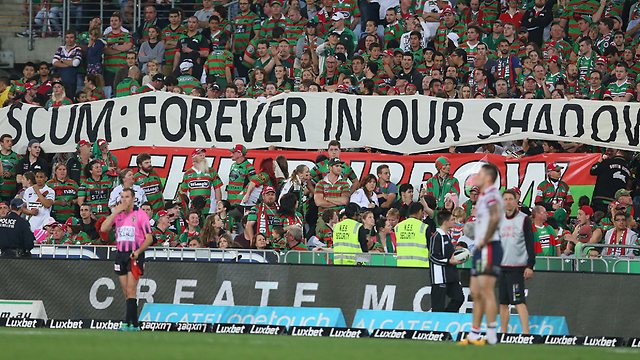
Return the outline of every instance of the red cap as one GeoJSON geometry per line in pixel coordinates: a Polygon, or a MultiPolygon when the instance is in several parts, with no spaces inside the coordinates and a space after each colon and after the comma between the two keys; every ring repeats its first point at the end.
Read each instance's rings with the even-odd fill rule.
{"type": "Polygon", "coordinates": [[[104,139],[99,139],[97,142],[99,147],[103,147],[104,145],[108,145],[108,142],[104,139]]]}
{"type": "Polygon", "coordinates": [[[412,83],[408,83],[405,88],[412,87],[416,88],[417,90],[417,86],[416,85],[412,83]]]}
{"type": "Polygon", "coordinates": [[[233,153],[237,152],[241,152],[244,155],[246,155],[247,151],[247,148],[244,146],[240,144],[237,144],[232,148],[229,150],[233,153]]]}
{"type": "Polygon", "coordinates": [[[549,163],[547,166],[547,170],[548,172],[553,171],[560,171],[562,168],[558,164],[554,163],[549,163]]]}
{"type": "Polygon", "coordinates": [[[159,210],[157,214],[158,218],[165,216],[168,216],[168,211],[164,210],[159,210]]]}
{"type": "Polygon", "coordinates": [[[193,157],[201,153],[206,153],[206,150],[202,148],[197,148],[193,150],[191,156],[193,157]]]}
{"type": "Polygon", "coordinates": [[[269,192],[273,192],[275,193],[276,191],[274,187],[272,186],[265,186],[263,190],[264,195],[265,194],[269,192]]]}
{"type": "Polygon", "coordinates": [[[78,146],[78,147],[85,146],[85,145],[90,146],[91,144],[86,140],[83,139],[79,141],[78,146]]]}
{"type": "Polygon", "coordinates": [[[581,207],[580,206],[580,211],[581,210],[587,215],[590,217],[592,216],[594,212],[592,208],[590,206],[586,205],[585,205],[581,207]]]}
{"type": "Polygon", "coordinates": [[[400,94],[400,91],[398,87],[394,86],[389,89],[390,90],[396,91],[395,92],[396,94],[400,94]]]}
{"type": "Polygon", "coordinates": [[[597,63],[601,63],[606,65],[607,63],[607,58],[603,56],[599,56],[596,61],[596,65],[597,63]]]}
{"type": "Polygon", "coordinates": [[[9,207],[9,203],[5,201],[0,201],[0,205],[4,205],[8,207],[9,207]]]}
{"type": "Polygon", "coordinates": [[[65,226],[62,224],[58,222],[55,222],[49,226],[54,227],[60,227],[64,230],[65,230],[65,226]]]}
{"type": "Polygon", "coordinates": [[[558,63],[560,59],[559,58],[557,55],[554,55],[549,58],[549,61],[554,63],[558,63]]]}
{"type": "Polygon", "coordinates": [[[75,226],[80,225],[80,223],[79,219],[74,217],[69,217],[65,223],[65,224],[67,227],[70,226],[75,226]]]}
{"type": "Polygon", "coordinates": [[[441,14],[443,15],[448,12],[454,14],[456,14],[455,10],[454,10],[449,4],[442,9],[441,14]]]}
{"type": "Polygon", "coordinates": [[[339,92],[349,92],[349,88],[348,86],[344,84],[340,84],[339,86],[338,84],[336,91],[339,92]]]}
{"type": "Polygon", "coordinates": [[[382,53],[383,56],[389,56],[393,57],[394,55],[393,51],[392,51],[388,49],[386,51],[385,49],[382,53]]]}

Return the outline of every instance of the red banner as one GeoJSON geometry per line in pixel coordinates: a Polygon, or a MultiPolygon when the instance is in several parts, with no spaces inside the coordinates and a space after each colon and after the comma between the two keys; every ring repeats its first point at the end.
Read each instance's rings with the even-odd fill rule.
{"type": "MultiPolygon", "coordinates": [[[[561,154],[533,156],[518,160],[505,158],[499,155],[471,154],[454,154],[408,155],[404,156],[359,152],[343,152],[340,157],[349,164],[360,178],[369,173],[375,174],[378,166],[385,164],[390,168],[392,181],[398,184],[409,182],[417,189],[436,172],[435,161],[439,156],[446,156],[452,164],[451,170],[453,174],[466,189],[465,194],[461,194],[461,201],[465,200],[472,176],[478,171],[484,161],[496,164],[500,170],[500,185],[504,188],[518,187],[522,190],[524,204],[529,204],[538,184],[545,179],[546,163],[555,162],[563,168],[562,179],[570,185],[572,193],[577,202],[578,198],[583,195],[591,196],[596,178],[588,174],[591,166],[599,160],[600,154],[561,154]]],[[[192,149],[185,148],[145,147],[131,147],[127,149],[114,151],[121,167],[127,166],[136,167],[136,155],[145,152],[151,154],[153,165],[165,182],[164,198],[173,199],[184,172],[191,166],[190,158],[192,149]]],[[[282,155],[287,158],[290,172],[299,164],[305,164],[312,169],[316,158],[322,152],[314,151],[270,151],[257,150],[248,152],[247,157],[251,162],[258,164],[266,157],[275,158],[282,155]]],[[[230,150],[224,149],[207,149],[207,158],[212,166],[216,168],[223,182],[228,184],[228,174],[232,163],[230,150]]]]}

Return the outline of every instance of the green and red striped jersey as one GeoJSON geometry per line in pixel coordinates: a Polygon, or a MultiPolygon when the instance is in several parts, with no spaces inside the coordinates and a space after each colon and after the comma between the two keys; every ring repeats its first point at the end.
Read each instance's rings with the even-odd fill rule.
{"type": "Polygon", "coordinates": [[[444,199],[445,195],[449,193],[453,193],[459,196],[460,192],[460,186],[458,181],[455,177],[449,176],[443,179],[436,174],[427,180],[425,184],[426,195],[432,195],[437,201],[437,208],[444,208],[444,199]]]}
{"type": "Polygon", "coordinates": [[[260,20],[257,14],[251,11],[246,14],[240,14],[234,18],[232,25],[233,33],[233,50],[234,54],[243,54],[252,39],[254,32],[260,28],[260,20]]]}
{"type": "Polygon", "coordinates": [[[176,28],[172,28],[171,23],[162,30],[161,34],[161,38],[165,44],[165,52],[164,57],[165,61],[165,65],[173,65],[174,60],[175,56],[179,51],[180,49],[174,46],[168,46],[166,42],[175,42],[177,45],[177,42],[183,34],[187,32],[185,25],[180,25],[176,28]]]}
{"type": "Polygon", "coordinates": [[[557,256],[556,247],[560,246],[560,244],[556,238],[556,233],[554,229],[549,225],[545,224],[541,227],[539,227],[534,224],[533,226],[534,234],[534,247],[536,255],[543,256],[557,256]]]}
{"type": "Polygon", "coordinates": [[[482,27],[486,33],[490,33],[492,30],[493,23],[498,19],[501,13],[501,7],[500,0],[486,0],[481,2],[479,10],[483,13],[482,22],[482,27]]]}
{"type": "Polygon", "coordinates": [[[604,217],[606,218],[602,218],[595,228],[600,228],[602,231],[602,235],[604,238],[604,234],[609,230],[613,228],[614,228],[614,224],[612,220],[608,217],[604,217]]]}
{"type": "Polygon", "coordinates": [[[385,25],[384,32],[383,40],[384,42],[384,48],[386,49],[389,42],[393,40],[397,41],[398,45],[400,43],[400,39],[403,34],[403,30],[401,26],[398,21],[397,21],[393,23],[386,26],[385,25]]]}
{"type": "Polygon", "coordinates": [[[69,105],[73,104],[73,101],[67,97],[66,97],[60,101],[54,101],[53,99],[49,99],[45,105],[45,108],[50,109],[48,108],[59,107],[65,105],[69,105]]]}
{"type": "Polygon", "coordinates": [[[587,97],[587,99],[592,100],[602,100],[604,95],[605,88],[602,86],[600,86],[600,87],[596,89],[590,88],[587,97]]]}
{"type": "MultiPolygon", "coordinates": [[[[311,179],[314,184],[318,183],[321,180],[329,173],[329,167],[328,165],[329,161],[328,159],[321,162],[316,164],[316,165],[311,171],[311,179]]],[[[352,168],[347,164],[343,162],[343,168],[341,176],[345,179],[347,179],[353,182],[358,178],[352,168]]]]}
{"type": "Polygon", "coordinates": [[[270,186],[274,187],[277,185],[272,183],[268,173],[264,172],[260,172],[262,173],[259,173],[255,176],[251,178],[250,182],[251,182],[256,186],[254,187],[266,186],[270,186]]]}
{"type": "Polygon", "coordinates": [[[201,86],[201,83],[196,78],[191,75],[185,74],[183,74],[177,78],[178,82],[178,86],[183,89],[183,90],[187,95],[191,93],[194,89],[201,86]]]}
{"type": "Polygon", "coordinates": [[[15,152],[11,151],[12,152],[7,155],[0,153],[0,160],[2,163],[3,171],[8,173],[6,177],[2,174],[3,181],[0,182],[0,199],[7,200],[11,200],[15,196],[17,189],[16,177],[17,171],[16,167],[21,160],[21,156],[15,152]]]}
{"type": "MultiPolygon", "coordinates": [[[[434,42],[437,51],[444,53],[447,53],[447,38],[449,33],[456,33],[459,37],[458,43],[462,43],[466,42],[466,33],[467,29],[466,25],[462,22],[458,22],[451,28],[447,27],[443,21],[439,26],[436,31],[434,42]]],[[[486,45],[489,47],[489,44],[486,45]]]]}
{"type": "Polygon", "coordinates": [[[201,195],[206,200],[206,204],[203,210],[203,214],[207,214],[215,212],[215,208],[212,209],[212,199],[218,201],[222,199],[215,199],[215,189],[221,188],[223,184],[216,170],[210,167],[206,172],[202,172],[196,171],[193,167],[185,172],[182,182],[179,187],[178,194],[181,200],[183,209],[185,214],[187,213],[194,198],[201,195]]]}
{"type": "Polygon", "coordinates": [[[568,42],[564,40],[554,41],[556,40],[550,40],[544,43],[543,50],[545,58],[547,53],[548,49],[553,48],[557,49],[560,53],[565,61],[568,61],[573,50],[572,46],[568,42]]]}
{"type": "Polygon", "coordinates": [[[215,75],[226,79],[226,74],[225,69],[230,67],[233,73],[233,56],[230,51],[226,50],[215,50],[210,53],[204,65],[204,70],[207,75],[215,75]]]}
{"type": "Polygon", "coordinates": [[[137,94],[140,85],[137,80],[129,77],[125,77],[121,82],[117,84],[116,89],[116,97],[122,97],[137,94]]]}
{"type": "Polygon", "coordinates": [[[237,232],[236,223],[235,219],[232,217],[227,215],[224,218],[220,217],[223,223],[223,228],[226,232],[231,233],[235,233],[237,232]]]}
{"type": "Polygon", "coordinates": [[[572,204],[574,200],[569,187],[567,183],[563,181],[558,181],[557,189],[551,181],[545,180],[538,185],[536,189],[536,196],[534,202],[535,204],[542,203],[547,204],[551,204],[555,201],[560,201],[563,205],[560,207],[565,207],[564,204],[572,204]]]}
{"type": "Polygon", "coordinates": [[[305,28],[307,21],[305,18],[301,18],[298,22],[294,22],[293,20],[287,19],[287,22],[284,36],[291,46],[295,47],[299,38],[303,36],[305,28]]]}
{"type": "Polygon", "coordinates": [[[280,19],[275,19],[271,17],[268,19],[263,21],[260,27],[260,31],[259,36],[262,39],[272,38],[272,32],[275,27],[279,27],[285,30],[287,25],[287,20],[283,14],[280,19]]]}
{"type": "Polygon", "coordinates": [[[256,98],[263,95],[265,89],[264,84],[260,83],[257,83],[252,86],[249,86],[247,90],[247,97],[252,98],[256,98]]]}
{"type": "MultiPolygon", "coordinates": [[[[323,194],[325,199],[337,199],[341,197],[345,194],[349,195],[350,184],[341,176],[335,183],[331,183],[326,177],[317,183],[315,187],[314,194],[323,194]]],[[[334,206],[325,208],[323,207],[318,207],[319,215],[318,213],[319,218],[323,214],[325,210],[334,209],[338,211],[342,210],[345,206],[334,206]]]]}
{"type": "Polygon", "coordinates": [[[154,213],[164,209],[163,186],[159,174],[153,169],[149,175],[139,171],[134,174],[134,179],[135,183],[141,187],[144,191],[148,201],[153,209],[154,213]]]}
{"type": "Polygon", "coordinates": [[[13,80],[11,82],[11,88],[10,92],[14,94],[19,93],[24,93],[26,90],[25,86],[26,82],[26,80],[22,78],[21,79],[13,80]]]}
{"type": "Polygon", "coordinates": [[[340,73],[337,69],[332,76],[328,76],[326,69],[320,74],[320,81],[319,85],[323,86],[328,85],[326,86],[336,85],[338,84],[340,73]]]}
{"type": "MultiPolygon", "coordinates": [[[[104,54],[103,66],[105,71],[113,73],[117,73],[118,70],[126,65],[126,52],[119,52],[111,55],[104,54]]],[[[128,43],[133,43],[133,40],[130,34],[122,31],[116,34],[113,31],[103,37],[106,42],[106,46],[121,45],[128,43]]]]}
{"type": "Polygon", "coordinates": [[[177,246],[181,247],[185,247],[188,246],[189,241],[195,238],[196,239],[200,239],[201,231],[200,227],[197,227],[195,231],[186,231],[184,232],[178,237],[177,246]]]}
{"type": "Polygon", "coordinates": [[[605,91],[604,95],[615,97],[620,97],[629,94],[633,96],[634,92],[634,88],[632,84],[626,79],[623,83],[619,84],[617,82],[613,82],[608,85],[605,91]]]}
{"type": "Polygon", "coordinates": [[[613,17],[618,16],[622,17],[623,15],[623,11],[625,3],[625,0],[609,0],[606,5],[602,16],[605,17],[613,17]]]}
{"type": "Polygon", "coordinates": [[[302,214],[296,211],[295,216],[283,216],[282,214],[278,214],[277,217],[277,223],[283,227],[283,228],[287,228],[288,226],[297,225],[304,226],[304,218],[302,214]]]}
{"type": "Polygon", "coordinates": [[[331,228],[323,221],[318,221],[317,225],[316,226],[316,237],[325,244],[326,244],[328,248],[331,248],[333,244],[333,232],[331,228]]]}
{"type": "Polygon", "coordinates": [[[74,216],[75,212],[75,205],[71,202],[76,199],[78,195],[79,186],[74,180],[68,179],[65,181],[58,181],[54,179],[50,179],[46,184],[55,191],[55,200],[64,200],[69,204],[65,206],[54,204],[52,210],[53,216],[58,222],[63,223],[70,217],[74,216]]]}
{"type": "MultiPolygon", "coordinates": [[[[92,240],[89,238],[88,234],[81,230],[78,234],[74,235],[68,235],[67,240],[70,245],[90,245],[94,244],[92,240]]],[[[95,245],[99,244],[96,241],[95,245]]]]}
{"type": "Polygon", "coordinates": [[[252,65],[248,64],[244,59],[245,56],[253,60],[257,60],[257,42],[259,41],[259,37],[254,37],[249,43],[246,48],[243,55],[243,64],[247,67],[252,69],[252,65]]]}
{"type": "Polygon", "coordinates": [[[237,205],[242,201],[243,193],[248,183],[257,175],[254,167],[246,158],[242,163],[239,164],[235,162],[232,164],[229,175],[229,183],[226,188],[227,192],[227,199],[231,205],[237,205]]]}
{"type": "Polygon", "coordinates": [[[177,244],[176,234],[172,231],[167,228],[164,232],[157,227],[155,225],[152,229],[153,246],[163,246],[164,243],[168,243],[171,247],[175,247],[177,244]]]}
{"type": "MultiPolygon", "coordinates": [[[[350,28],[355,19],[361,16],[359,7],[357,1],[351,0],[336,0],[333,5],[333,12],[342,12],[346,14],[349,14],[349,18],[345,19],[345,27],[350,28]]],[[[409,9],[412,10],[413,8],[409,9]]]]}
{"type": "Polygon", "coordinates": [[[107,216],[110,214],[110,210],[108,206],[109,197],[112,190],[112,179],[105,175],[97,181],[92,178],[86,178],[83,180],[78,192],[78,197],[84,197],[84,203],[90,205],[94,214],[98,218],[102,216],[107,216]]]}
{"type": "Polygon", "coordinates": [[[568,29],[567,33],[571,38],[576,39],[580,36],[580,32],[577,21],[575,20],[574,16],[579,14],[593,16],[598,9],[600,1],[598,0],[567,0],[562,18],[568,19],[568,29]]]}
{"type": "Polygon", "coordinates": [[[580,56],[579,57],[576,64],[578,68],[579,74],[578,83],[579,81],[579,87],[583,86],[588,82],[591,71],[595,69],[595,64],[597,57],[596,53],[593,51],[590,57],[580,56]]]}
{"type": "Polygon", "coordinates": [[[96,88],[91,94],[88,98],[92,101],[104,100],[106,97],[103,90],[101,89],[96,88]]]}
{"type": "Polygon", "coordinates": [[[276,204],[272,206],[268,206],[263,203],[252,207],[247,216],[247,222],[255,222],[255,233],[264,233],[268,240],[272,235],[273,226],[281,224],[278,222],[279,218],[277,212],[278,208],[276,204]]]}

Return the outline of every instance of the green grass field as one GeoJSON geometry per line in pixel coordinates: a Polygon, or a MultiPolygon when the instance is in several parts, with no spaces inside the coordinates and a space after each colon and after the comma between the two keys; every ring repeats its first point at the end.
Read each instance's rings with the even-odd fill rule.
{"type": "Polygon", "coordinates": [[[434,343],[405,340],[307,338],[283,336],[238,335],[221,335],[196,333],[156,332],[122,333],[111,331],[0,328],[1,358],[6,359],[83,359],[93,360],[108,359],[182,359],[209,358],[301,360],[312,359],[375,359],[398,360],[424,358],[448,360],[453,359],[478,360],[487,359],[564,359],[640,359],[640,351],[626,348],[609,349],[580,347],[501,345],[490,347],[460,347],[452,343],[434,343]]]}

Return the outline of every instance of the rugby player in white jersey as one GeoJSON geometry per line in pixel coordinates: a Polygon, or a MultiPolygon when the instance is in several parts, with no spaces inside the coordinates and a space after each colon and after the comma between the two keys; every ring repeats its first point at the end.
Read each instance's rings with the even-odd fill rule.
{"type": "Polygon", "coordinates": [[[502,249],[499,236],[499,228],[503,215],[502,197],[495,183],[498,176],[498,168],[493,164],[484,164],[476,177],[476,184],[480,190],[480,195],[476,205],[475,244],[470,286],[474,304],[473,313],[472,330],[466,338],[461,341],[461,345],[481,345],[497,343],[497,324],[496,319],[498,310],[494,290],[500,270],[502,255],[502,249]],[[487,329],[486,339],[481,339],[480,331],[483,315],[486,315],[487,329]]]}

